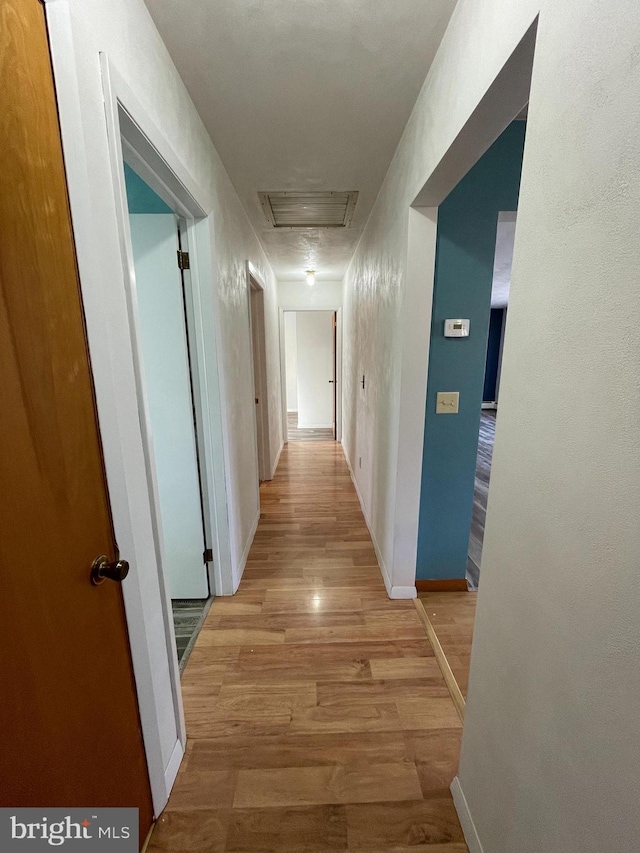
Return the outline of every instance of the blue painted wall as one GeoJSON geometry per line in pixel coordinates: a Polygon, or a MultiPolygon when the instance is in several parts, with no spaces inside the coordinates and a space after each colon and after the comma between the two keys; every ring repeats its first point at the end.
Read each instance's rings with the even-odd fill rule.
{"type": "Polygon", "coordinates": [[[517,206],[526,126],[524,122],[513,122],[442,203],[439,210],[427,394],[417,561],[417,579],[449,579],[465,577],[472,510],[478,435],[484,382],[498,213],[502,210],[516,210],[517,206]],[[458,415],[436,414],[436,395],[437,391],[460,391],[460,402],[458,415]],[[457,317],[470,319],[470,335],[467,339],[444,338],[444,319],[457,317]]]}
{"type": "Polygon", "coordinates": [[[496,394],[502,335],[504,312],[505,308],[491,308],[486,355],[486,360],[483,395],[482,398],[483,402],[494,402],[496,399],[496,394]]]}
{"type": "Polygon", "coordinates": [[[146,183],[128,164],[124,163],[124,169],[128,208],[128,212],[132,214],[155,213],[173,213],[171,209],[146,183]]]}

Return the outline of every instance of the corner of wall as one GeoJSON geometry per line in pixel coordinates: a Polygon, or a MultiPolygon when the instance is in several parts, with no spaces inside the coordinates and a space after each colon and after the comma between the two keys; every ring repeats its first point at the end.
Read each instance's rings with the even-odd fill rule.
{"type": "Polygon", "coordinates": [[[243,574],[253,542],[260,518],[260,510],[258,506],[258,510],[252,523],[250,531],[248,536],[240,559],[238,565],[234,569],[234,581],[232,594],[235,594],[240,584],[243,574]]]}
{"type": "Polygon", "coordinates": [[[274,477],[278,466],[282,451],[283,451],[285,442],[282,437],[279,448],[277,452],[274,460],[271,467],[271,480],[274,477]]]}
{"type": "Polygon", "coordinates": [[[480,840],[472,817],[458,776],[456,776],[451,784],[450,788],[454,803],[467,845],[469,849],[469,853],[485,853],[480,840]]]}
{"type": "Polygon", "coordinates": [[[391,576],[374,533],[363,498],[358,485],[346,447],[341,441],[345,458],[351,479],[358,497],[359,502],[372,542],[381,573],[389,598],[414,598],[416,594],[415,586],[413,589],[413,595],[405,594],[393,594],[394,590],[401,590],[406,588],[396,587],[392,586],[391,576]]]}

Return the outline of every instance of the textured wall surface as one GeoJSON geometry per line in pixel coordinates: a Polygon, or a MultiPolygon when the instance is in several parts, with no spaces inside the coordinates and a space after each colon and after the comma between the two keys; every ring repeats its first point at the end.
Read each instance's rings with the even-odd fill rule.
{"type": "Polygon", "coordinates": [[[479,426],[486,359],[498,217],[500,210],[516,210],[526,127],[523,121],[512,123],[448,196],[439,207],[433,304],[430,328],[430,343],[417,558],[417,577],[421,579],[465,578],[468,544],[472,513],[479,426]],[[459,391],[459,412],[453,416],[436,413],[437,391],[459,391]],[[444,338],[444,320],[457,317],[470,319],[470,335],[466,338],[444,338]]]}
{"type": "Polygon", "coordinates": [[[298,309],[336,309],[341,307],[343,298],[343,281],[317,281],[313,287],[309,287],[305,282],[279,281],[278,286],[278,300],[281,308],[298,309]]]}
{"type": "MultiPolygon", "coordinates": [[[[459,0],[448,28],[407,125],[345,279],[344,370],[344,449],[353,469],[369,523],[392,584],[409,585],[415,580],[415,552],[418,520],[417,510],[411,524],[394,525],[396,502],[405,505],[404,479],[397,479],[399,445],[401,369],[419,359],[425,341],[404,333],[412,319],[406,315],[413,303],[405,295],[410,205],[437,167],[517,45],[531,25],[539,9],[539,0],[520,0],[513,4],[500,0],[459,0]],[[393,557],[413,551],[411,562],[393,557]],[[360,386],[363,373],[370,379],[364,393],[360,386]]],[[[424,421],[424,409],[408,413],[419,429],[424,421]]],[[[424,327],[428,336],[429,315],[425,312],[424,327]]],[[[424,288],[430,287],[426,270],[424,288]]],[[[420,466],[419,450],[414,464],[420,466]]]]}
{"type": "Polygon", "coordinates": [[[638,50],[640,7],[635,0],[622,0],[614,6],[604,0],[460,0],[397,152],[347,276],[345,304],[345,448],[353,461],[362,450],[363,469],[355,473],[374,531],[385,554],[391,556],[389,516],[397,496],[391,479],[397,452],[397,373],[403,348],[403,287],[405,279],[408,208],[541,8],[538,31],[500,395],[500,406],[459,780],[484,853],[597,853],[614,848],[625,853],[638,850],[637,784],[640,761],[636,708],[640,705],[640,655],[637,634],[640,593],[637,576],[640,559],[640,394],[639,301],[640,151],[640,54],[638,50]],[[377,380],[364,400],[357,383],[363,371],[377,380]]]}
{"type": "Polygon", "coordinates": [[[286,312],[284,316],[284,326],[283,331],[284,335],[285,355],[286,389],[286,397],[287,411],[293,412],[297,412],[298,403],[297,382],[297,325],[296,320],[297,316],[296,312],[286,312]]]}
{"type": "Polygon", "coordinates": [[[236,568],[247,546],[258,511],[257,464],[253,426],[253,402],[245,263],[249,259],[260,272],[265,282],[266,341],[269,379],[268,397],[273,461],[281,445],[282,437],[276,282],[261,247],[218,156],[142,0],[114,0],[107,5],[97,0],[69,0],[85,144],[92,183],[91,208],[102,235],[95,261],[107,289],[122,278],[106,133],[99,54],[104,51],[141,105],[164,134],[192,180],[204,196],[210,217],[213,251],[215,295],[218,317],[226,456],[227,497],[232,556],[236,568]]]}
{"type": "Polygon", "coordinates": [[[540,15],[519,206],[511,293],[500,389],[500,403],[459,779],[486,853],[596,853],[613,848],[621,853],[637,852],[640,833],[637,798],[640,763],[637,710],[640,705],[640,647],[638,640],[640,541],[640,393],[639,300],[640,254],[640,100],[640,6],[633,0],[623,0],[612,7],[607,0],[548,1],[540,15]]]}

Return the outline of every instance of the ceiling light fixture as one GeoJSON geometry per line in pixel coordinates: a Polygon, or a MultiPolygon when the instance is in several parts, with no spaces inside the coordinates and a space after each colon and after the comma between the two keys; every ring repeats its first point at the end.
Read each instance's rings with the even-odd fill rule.
{"type": "Polygon", "coordinates": [[[309,287],[312,287],[315,283],[315,271],[313,270],[307,270],[306,273],[306,282],[309,287]]]}

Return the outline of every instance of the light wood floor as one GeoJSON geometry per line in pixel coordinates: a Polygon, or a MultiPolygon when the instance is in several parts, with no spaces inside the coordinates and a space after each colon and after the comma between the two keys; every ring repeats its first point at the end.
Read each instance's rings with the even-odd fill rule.
{"type": "Polygon", "coordinates": [[[467,692],[472,641],[476,608],[477,592],[430,592],[419,593],[419,597],[423,604],[427,615],[433,626],[462,694],[466,698],[467,692]]]}
{"type": "Polygon", "coordinates": [[[412,602],[388,600],[371,543],[339,444],[332,442],[298,442],[286,446],[274,480],[261,486],[261,520],[237,596],[215,599],[182,679],[189,741],[186,756],[169,803],[154,831],[148,850],[197,853],[312,853],[326,851],[463,853],[467,850],[448,788],[456,772],[461,731],[460,722],[412,602]]]}

